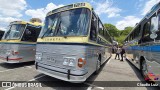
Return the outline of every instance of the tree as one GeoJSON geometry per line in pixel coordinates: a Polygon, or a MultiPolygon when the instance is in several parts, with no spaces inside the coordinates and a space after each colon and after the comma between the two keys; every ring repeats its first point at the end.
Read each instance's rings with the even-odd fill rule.
{"type": "Polygon", "coordinates": [[[104,24],[104,26],[109,32],[109,33],[112,37],[119,36],[119,30],[116,28],[117,27],[111,24],[104,24]]]}
{"type": "Polygon", "coordinates": [[[128,34],[132,31],[133,27],[125,27],[125,29],[123,30],[119,30],[116,28],[117,27],[111,24],[104,24],[105,28],[108,30],[110,35],[121,45],[122,45],[124,40],[128,34]]]}
{"type": "Polygon", "coordinates": [[[127,35],[132,31],[133,27],[126,27],[124,28],[126,29],[122,30],[120,35],[127,35]]]}
{"type": "Polygon", "coordinates": [[[125,27],[125,29],[120,31],[120,37],[117,37],[116,40],[120,43],[122,44],[127,35],[132,31],[133,27],[125,27]]]}
{"type": "Polygon", "coordinates": [[[42,22],[42,20],[38,18],[32,18],[31,20],[30,18],[30,22],[34,23],[35,22],[43,23],[42,22]]]}

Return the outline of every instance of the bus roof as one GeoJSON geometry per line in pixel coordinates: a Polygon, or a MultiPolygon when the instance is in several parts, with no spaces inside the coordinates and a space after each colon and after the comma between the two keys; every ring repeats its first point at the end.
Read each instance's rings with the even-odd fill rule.
{"type": "Polygon", "coordinates": [[[125,41],[128,37],[135,29],[143,20],[148,19],[159,9],[160,9],[160,2],[156,3],[158,4],[155,4],[145,16],[138,24],[136,24],[132,31],[129,33],[125,39],[125,41]]]}
{"type": "Polygon", "coordinates": [[[42,26],[42,23],[36,22],[32,23],[32,22],[20,21],[14,21],[9,24],[30,24],[36,26],[42,26]]]}
{"type": "Polygon", "coordinates": [[[78,8],[87,8],[91,10],[92,10],[92,7],[89,3],[85,2],[83,3],[76,3],[68,5],[63,6],[53,10],[47,13],[47,16],[51,15],[55,13],[68,10],[78,8]]]}

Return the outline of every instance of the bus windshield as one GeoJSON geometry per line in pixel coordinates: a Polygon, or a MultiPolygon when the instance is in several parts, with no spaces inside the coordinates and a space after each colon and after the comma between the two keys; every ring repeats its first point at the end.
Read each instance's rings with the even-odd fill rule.
{"type": "Polygon", "coordinates": [[[62,12],[61,12],[54,14],[51,15],[46,17],[45,24],[45,25],[42,30],[40,35],[41,39],[42,37],[61,36],[82,36],[87,35],[89,26],[90,13],[88,9],[82,8],[78,8],[80,9],[75,9],[62,12]]]}
{"type": "Polygon", "coordinates": [[[20,39],[20,37],[21,37],[23,32],[25,28],[25,25],[19,24],[12,24],[14,25],[10,25],[8,28],[8,30],[5,34],[3,39],[20,39]]]}

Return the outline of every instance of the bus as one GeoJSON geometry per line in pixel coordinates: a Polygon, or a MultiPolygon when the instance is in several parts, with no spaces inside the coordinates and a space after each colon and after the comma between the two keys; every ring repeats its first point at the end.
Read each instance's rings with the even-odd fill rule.
{"type": "Polygon", "coordinates": [[[0,40],[1,40],[5,32],[6,31],[0,30],[0,40]]]}
{"type": "Polygon", "coordinates": [[[124,47],[126,50],[126,55],[128,60],[140,70],[144,79],[148,81],[152,81],[156,82],[160,80],[160,57],[159,59],[160,53],[160,3],[159,3],[152,7],[152,8],[139,23],[137,23],[133,30],[131,32],[126,38],[124,41],[124,47]]]}
{"type": "Polygon", "coordinates": [[[19,63],[33,61],[35,60],[36,46],[36,42],[40,32],[42,25],[42,24],[37,22],[33,23],[24,21],[15,21],[10,23],[7,30],[2,38],[2,40],[0,42],[0,59],[7,63],[19,63]]]}
{"type": "Polygon", "coordinates": [[[38,71],[42,73],[58,79],[70,82],[76,83],[80,83],[85,81],[92,73],[97,72],[97,74],[102,64],[110,57],[111,57],[111,50],[112,40],[108,32],[104,27],[98,16],[97,16],[93,10],[93,9],[89,3],[74,3],[76,4],[72,4],[61,7],[53,10],[47,13],[45,20],[45,24],[41,32],[37,41],[36,54],[35,66],[38,71]]]}

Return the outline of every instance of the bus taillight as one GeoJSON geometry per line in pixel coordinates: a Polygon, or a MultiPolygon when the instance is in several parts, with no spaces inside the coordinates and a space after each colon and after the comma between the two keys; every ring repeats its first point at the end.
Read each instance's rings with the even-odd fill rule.
{"type": "Polygon", "coordinates": [[[79,58],[78,61],[78,67],[82,68],[86,63],[86,60],[85,60],[81,58],[79,58]]]}

